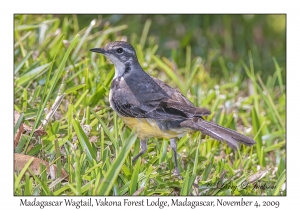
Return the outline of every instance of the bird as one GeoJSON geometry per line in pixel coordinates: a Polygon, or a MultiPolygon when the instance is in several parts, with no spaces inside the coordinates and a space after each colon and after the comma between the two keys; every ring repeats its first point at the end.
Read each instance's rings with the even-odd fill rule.
{"type": "Polygon", "coordinates": [[[90,49],[91,52],[100,53],[110,60],[114,64],[115,72],[111,85],[109,95],[109,100],[110,106],[130,129],[135,129],[140,140],[140,151],[132,160],[133,164],[140,156],[147,152],[147,140],[153,137],[170,139],[170,146],[173,152],[175,166],[173,174],[181,176],[178,168],[176,140],[184,136],[187,132],[194,131],[198,131],[215,139],[224,142],[233,149],[237,149],[240,143],[249,146],[255,144],[254,140],[231,129],[223,127],[212,122],[207,121],[203,118],[211,114],[209,110],[205,108],[197,107],[180,92],[158,79],[146,73],[141,66],[138,60],[134,47],[130,44],[124,41],[115,41],[107,44],[102,48],[94,48],[90,49]]]}

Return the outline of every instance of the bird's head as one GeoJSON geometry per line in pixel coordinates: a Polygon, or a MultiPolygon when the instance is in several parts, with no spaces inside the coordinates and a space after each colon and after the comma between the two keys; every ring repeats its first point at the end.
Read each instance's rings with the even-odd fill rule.
{"type": "Polygon", "coordinates": [[[124,74],[128,69],[129,71],[132,64],[133,63],[138,63],[138,62],[135,50],[130,44],[124,41],[117,41],[109,43],[103,48],[96,48],[90,49],[90,51],[103,54],[105,56],[115,65],[116,71],[115,76],[120,76],[124,74]]]}

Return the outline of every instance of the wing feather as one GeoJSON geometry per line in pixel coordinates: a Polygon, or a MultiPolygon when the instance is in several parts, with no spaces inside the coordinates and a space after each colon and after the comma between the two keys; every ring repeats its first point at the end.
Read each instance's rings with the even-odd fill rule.
{"type": "MultiPolygon", "coordinates": [[[[144,118],[148,118],[160,120],[178,120],[189,119],[195,117],[199,117],[210,114],[210,111],[204,108],[197,108],[186,98],[178,91],[172,88],[161,81],[151,76],[150,79],[156,83],[160,88],[157,88],[157,90],[166,91],[156,94],[162,96],[153,99],[149,96],[148,99],[138,100],[136,96],[132,92],[133,87],[129,87],[124,79],[115,79],[112,86],[112,96],[110,102],[115,110],[121,115],[127,117],[144,118]]],[[[141,94],[150,95],[148,93],[144,93],[140,93],[141,94]]],[[[148,89],[144,88],[144,92],[148,89]]]]}

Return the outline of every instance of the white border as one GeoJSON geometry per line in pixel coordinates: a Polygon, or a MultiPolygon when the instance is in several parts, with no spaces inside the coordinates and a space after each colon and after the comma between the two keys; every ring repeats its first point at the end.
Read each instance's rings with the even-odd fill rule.
{"type": "MultiPolygon", "coordinates": [[[[287,94],[288,98],[287,105],[287,154],[287,176],[287,197],[246,197],[247,200],[279,200],[281,203],[281,207],[298,206],[300,185],[297,179],[300,173],[299,164],[299,146],[300,138],[297,131],[299,130],[299,110],[300,104],[299,95],[299,81],[300,77],[299,52],[299,20],[298,4],[293,4],[294,1],[266,1],[256,0],[241,2],[240,0],[230,1],[183,1],[166,1],[158,0],[146,1],[136,0],[132,1],[128,0],[118,1],[61,1],[56,0],[46,1],[31,0],[23,1],[1,1],[0,6],[1,13],[0,24],[1,28],[0,49],[1,67],[0,86],[2,102],[0,110],[2,138],[1,139],[1,156],[0,160],[1,172],[1,208],[6,209],[19,209],[20,197],[13,197],[13,143],[12,139],[13,127],[13,38],[13,13],[93,13],[97,14],[104,13],[204,13],[287,13],[287,94]]],[[[215,197],[202,197],[197,199],[205,200],[218,199],[215,197]]],[[[238,198],[232,197],[218,197],[230,200],[235,200],[238,198]]],[[[113,200],[123,200],[123,197],[114,197],[113,200]]],[[[52,197],[44,197],[45,200],[52,200],[52,197]]],[[[194,199],[192,196],[188,199],[194,199]]]]}

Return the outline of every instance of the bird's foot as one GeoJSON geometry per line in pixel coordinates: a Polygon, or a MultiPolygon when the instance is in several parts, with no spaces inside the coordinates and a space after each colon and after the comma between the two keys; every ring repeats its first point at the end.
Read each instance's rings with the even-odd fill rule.
{"type": "Polygon", "coordinates": [[[182,176],[181,178],[180,173],[178,168],[177,166],[174,170],[173,175],[174,176],[178,177],[178,179],[182,179],[182,176]]]}

